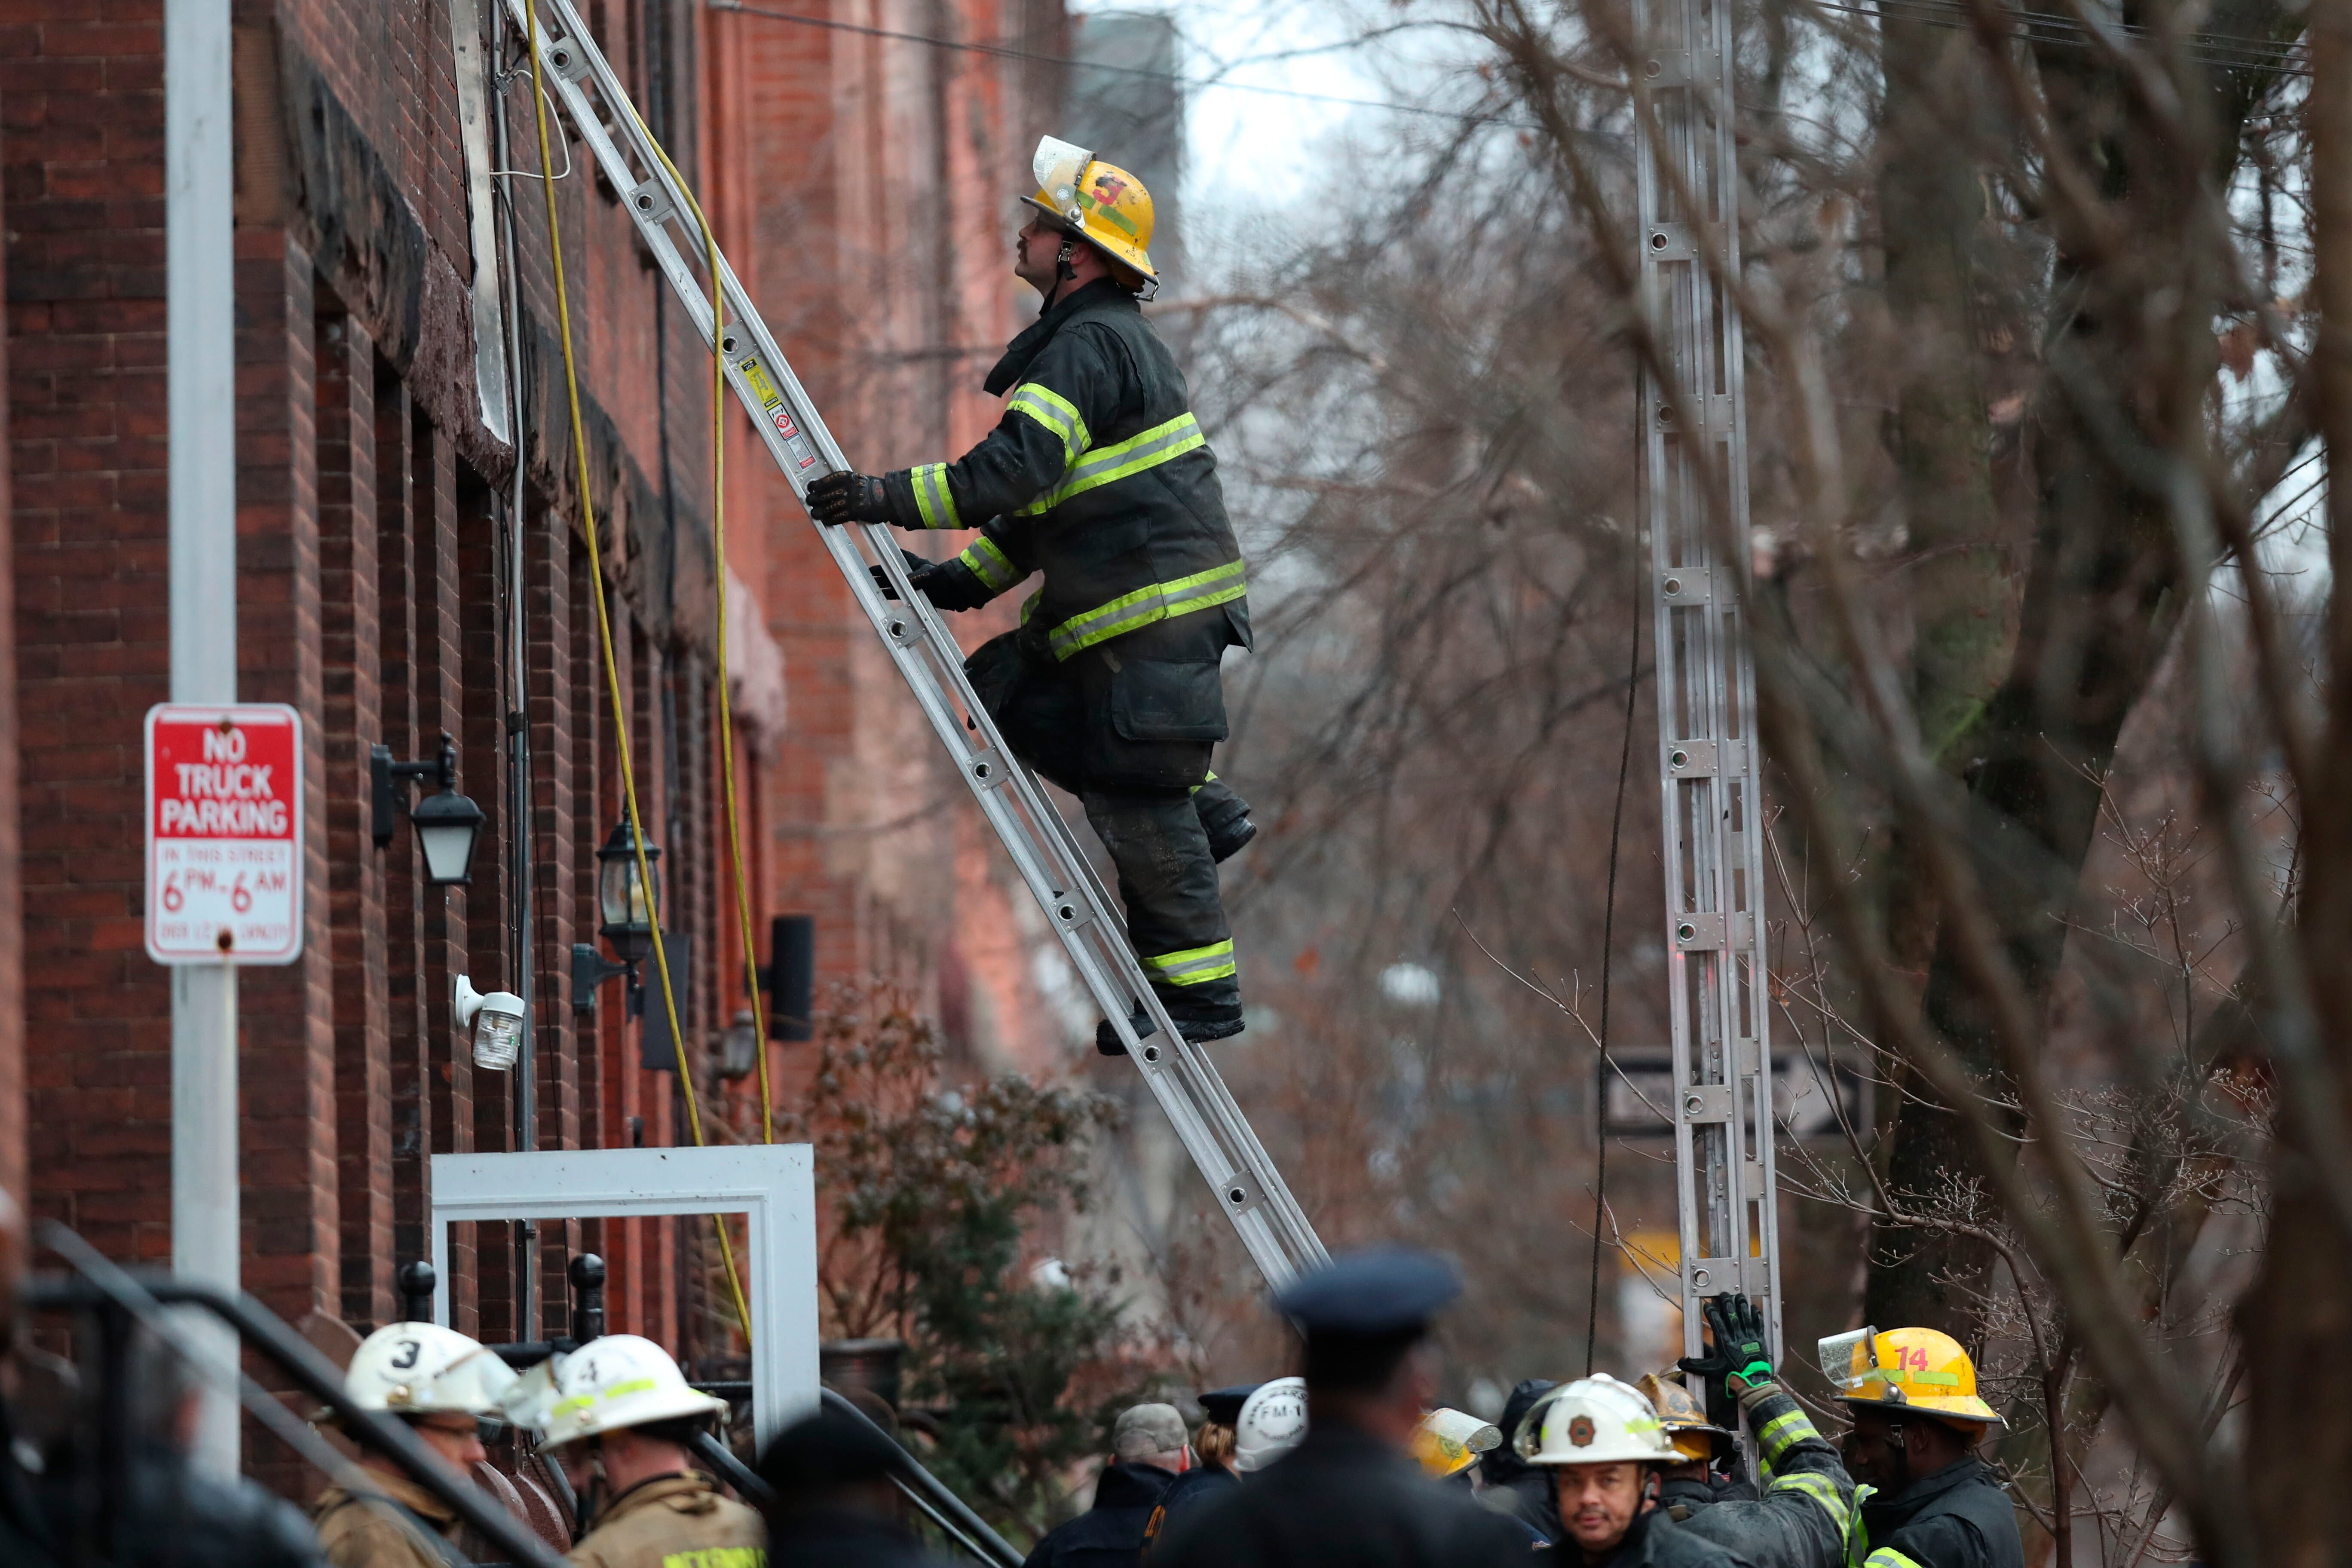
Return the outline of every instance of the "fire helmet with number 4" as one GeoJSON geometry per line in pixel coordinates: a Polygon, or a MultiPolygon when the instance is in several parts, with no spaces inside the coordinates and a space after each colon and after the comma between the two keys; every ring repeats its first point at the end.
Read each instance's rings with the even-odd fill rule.
{"type": "Polygon", "coordinates": [[[1851,1407],[1872,1406],[1930,1415],[1980,1437],[1985,1427],[2005,1427],[2005,1420],[1979,1395],[1975,1368],[1964,1350],[1953,1337],[1928,1328],[1904,1328],[1882,1332],[1869,1327],[1819,1341],[1819,1365],[1837,1388],[1837,1397],[1851,1407]]]}
{"type": "Polygon", "coordinates": [[[509,1407],[519,1424],[527,1421],[540,1428],[540,1447],[550,1450],[615,1429],[688,1418],[705,1419],[727,1412],[727,1402],[690,1387],[674,1359],[657,1344],[636,1335],[620,1334],[599,1337],[569,1354],[551,1371],[552,1399],[519,1401],[509,1407]]]}
{"type": "Polygon", "coordinates": [[[518,1375],[495,1352],[466,1335],[431,1322],[399,1322],[376,1330],[355,1351],[345,1374],[345,1392],[362,1408],[399,1415],[462,1414],[480,1417],[495,1417],[518,1375]]]}

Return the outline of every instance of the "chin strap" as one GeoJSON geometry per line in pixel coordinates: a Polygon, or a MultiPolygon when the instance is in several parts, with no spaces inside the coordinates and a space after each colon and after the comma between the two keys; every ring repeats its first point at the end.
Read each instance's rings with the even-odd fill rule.
{"type": "Polygon", "coordinates": [[[1056,277],[1063,282],[1076,282],[1076,275],[1072,265],[1075,241],[1066,235],[1061,240],[1056,259],[1056,277]]]}

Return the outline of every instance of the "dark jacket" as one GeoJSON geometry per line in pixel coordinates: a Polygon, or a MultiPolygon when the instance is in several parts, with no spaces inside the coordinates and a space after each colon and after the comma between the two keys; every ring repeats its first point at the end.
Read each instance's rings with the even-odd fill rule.
{"type": "Polygon", "coordinates": [[[1688,1531],[1718,1543],[1756,1568],[1840,1568],[1852,1522],[1855,1488],[1834,1448],[1822,1437],[1796,1402],[1775,1384],[1752,1386],[1740,1399],[1745,1418],[1757,1440],[1765,1482],[1759,1497],[1744,1487],[1727,1488],[1703,1482],[1670,1481],[1662,1489],[1661,1507],[1688,1531]]]}
{"type": "Polygon", "coordinates": [[[1525,1562],[1531,1552],[1524,1531],[1458,1492],[1427,1478],[1413,1460],[1368,1433],[1329,1422],[1312,1427],[1300,1446],[1237,1488],[1223,1490],[1172,1524],[1153,1554],[1152,1568],[1465,1568],[1525,1562]]]}
{"type": "Polygon", "coordinates": [[[781,1512],[770,1515],[766,1568],[949,1568],[947,1562],[924,1549],[914,1537],[894,1522],[843,1507],[809,1511],[781,1512]]]}
{"type": "Polygon", "coordinates": [[[2024,1568],[2022,1546],[2012,1503],[1987,1465],[1971,1456],[1915,1481],[1890,1500],[1868,1495],[1860,1504],[1858,1534],[1848,1548],[1851,1562],[1870,1568],[2024,1568]]]}
{"type": "MultiPolygon", "coordinates": [[[[110,1523],[119,1526],[123,1550],[117,1568],[327,1568],[315,1535],[304,1513],[247,1479],[218,1479],[173,1451],[157,1449],[133,1460],[128,1498],[118,1521],[80,1520],[80,1529],[101,1531],[110,1523]]],[[[80,1531],[66,1523],[55,1530],[62,1546],[80,1531]]],[[[68,1562],[77,1560],[69,1546],[60,1554],[68,1562]]]]}
{"type": "Polygon", "coordinates": [[[1134,1463],[1114,1463],[1106,1468],[1097,1483],[1094,1505],[1088,1511],[1061,1524],[1039,1541],[1027,1558],[1024,1568],[1135,1568],[1140,1560],[1147,1527],[1164,1493],[1177,1478],[1156,1467],[1134,1463]]]}
{"type": "Polygon", "coordinates": [[[1499,1481],[1491,1480],[1478,1499],[1484,1506],[1532,1531],[1548,1543],[1558,1543],[1562,1531],[1548,1474],[1533,1468],[1525,1468],[1499,1481]]]}
{"type": "Polygon", "coordinates": [[[1132,294],[1101,279],[1055,303],[1013,340],[984,384],[992,395],[1012,394],[999,425],[960,460],[889,472],[883,477],[893,521],[903,527],[983,530],[956,561],[992,597],[1036,572],[1044,581],[1023,611],[1024,637],[1056,660],[1155,622],[1226,606],[1234,643],[1248,641],[1243,559],[1224,509],[1213,456],[1191,412],[1185,382],[1132,294]]]}
{"type": "MultiPolygon", "coordinates": [[[[1660,1510],[1650,1510],[1637,1515],[1614,1552],[1591,1568],[1751,1568],[1743,1558],[1717,1542],[1693,1533],[1660,1510]]],[[[1574,1552],[1573,1546],[1559,1549],[1574,1552]]]]}
{"type": "Polygon", "coordinates": [[[1149,1564],[1155,1545],[1165,1537],[1173,1521],[1241,1484],[1239,1475],[1222,1464],[1204,1463],[1176,1477],[1161,1495],[1146,1525],[1142,1560],[1149,1564]]]}

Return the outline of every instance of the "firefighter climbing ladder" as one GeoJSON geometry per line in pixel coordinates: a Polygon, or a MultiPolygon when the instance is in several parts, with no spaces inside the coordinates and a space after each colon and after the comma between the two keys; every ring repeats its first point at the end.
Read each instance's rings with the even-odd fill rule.
{"type": "Polygon", "coordinates": [[[1742,617],[1748,569],[1744,549],[1726,558],[1718,542],[1747,538],[1748,511],[1741,317],[1721,279],[1738,274],[1738,176],[1731,121],[1735,79],[1733,0],[1636,0],[1642,88],[1654,123],[1635,142],[1643,304],[1671,374],[1643,374],[1642,512],[1651,551],[1672,1042],[1681,1297],[1687,1353],[1698,1353],[1704,1300],[1742,1290],[1761,1307],[1777,1357],[1780,1334],[1772,1111],[1754,668],[1742,617]]]}
{"type": "MultiPolygon", "coordinates": [[[[1203,1051],[1183,1040],[1146,982],[1127,942],[1121,920],[1062,817],[1027,770],[1016,762],[963,676],[961,648],[928,601],[911,589],[895,539],[884,524],[816,530],[1095,1000],[1118,1031],[1139,1069],[1264,1277],[1276,1288],[1327,1258],[1323,1246],[1203,1051]],[[898,595],[887,599],[873,576],[877,568],[898,595]]],[[[646,130],[570,0],[541,0],[537,48],[545,82],[629,214],[658,267],[707,345],[714,327],[711,304],[688,257],[705,254],[693,202],[646,130]]],[[[797,495],[818,475],[850,467],[734,273],[722,256],[718,264],[727,321],[719,344],[728,381],[797,495]]],[[[529,37],[527,0],[500,0],[519,37],[529,37]]]]}

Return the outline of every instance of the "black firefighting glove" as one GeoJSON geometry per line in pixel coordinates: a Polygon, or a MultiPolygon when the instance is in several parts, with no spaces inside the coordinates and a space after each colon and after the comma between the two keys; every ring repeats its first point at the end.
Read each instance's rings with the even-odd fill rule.
{"type": "Polygon", "coordinates": [[[1681,1358],[1678,1364],[1685,1373],[1727,1387],[1724,1381],[1734,1376],[1748,1384],[1769,1382],[1773,1378],[1769,1342],[1759,1313],[1742,1293],[1710,1300],[1704,1312],[1713,1336],[1713,1343],[1705,1356],[1681,1358]]]}
{"type": "MultiPolygon", "coordinates": [[[[955,613],[976,608],[988,602],[991,597],[975,574],[956,560],[939,563],[901,549],[902,561],[913,584],[936,608],[955,613]]],[[[881,566],[871,567],[876,584],[887,600],[898,597],[881,566]]]]}
{"type": "Polygon", "coordinates": [[[827,473],[812,481],[806,489],[806,502],[813,516],[823,525],[839,525],[851,522],[886,522],[891,520],[882,479],[845,470],[827,473]]]}

